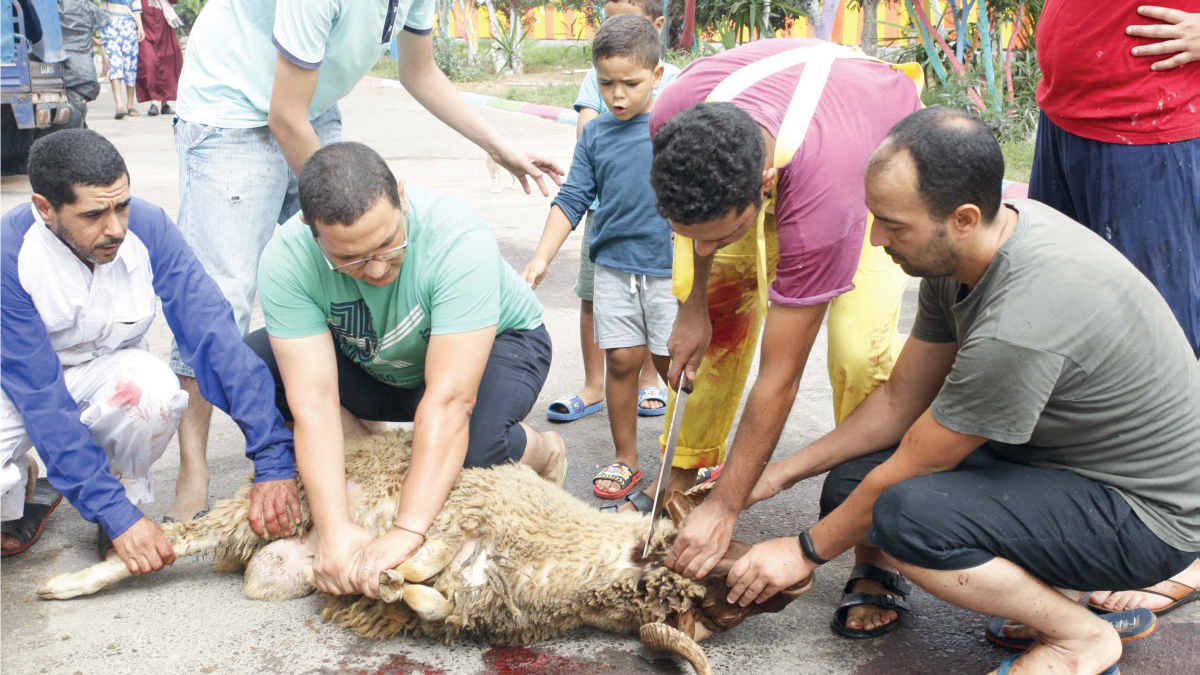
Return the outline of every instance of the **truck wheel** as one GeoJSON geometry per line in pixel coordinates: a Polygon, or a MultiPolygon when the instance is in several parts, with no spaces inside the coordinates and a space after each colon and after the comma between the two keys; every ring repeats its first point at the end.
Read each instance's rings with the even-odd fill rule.
{"type": "Polygon", "coordinates": [[[27,161],[30,148],[36,137],[35,130],[23,130],[18,128],[11,107],[5,104],[0,111],[1,118],[0,123],[0,174],[5,175],[23,174],[27,172],[27,161]]]}

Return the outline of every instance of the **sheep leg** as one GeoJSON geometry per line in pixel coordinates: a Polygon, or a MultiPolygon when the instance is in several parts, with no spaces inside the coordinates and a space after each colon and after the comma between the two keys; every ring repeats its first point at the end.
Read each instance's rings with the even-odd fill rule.
{"type": "MultiPolygon", "coordinates": [[[[59,600],[92,594],[131,575],[124,561],[114,554],[107,560],[76,572],[60,574],[50,579],[35,591],[41,599],[59,600]]],[[[216,548],[222,539],[215,528],[203,528],[199,526],[201,520],[163,526],[164,533],[171,543],[177,559],[190,555],[208,552],[216,548]]]]}
{"type": "Polygon", "coordinates": [[[428,541],[410,558],[392,570],[383,573],[380,585],[380,598],[386,602],[395,602],[403,596],[406,583],[421,583],[441,572],[455,557],[458,552],[447,542],[443,540],[428,541]]]}

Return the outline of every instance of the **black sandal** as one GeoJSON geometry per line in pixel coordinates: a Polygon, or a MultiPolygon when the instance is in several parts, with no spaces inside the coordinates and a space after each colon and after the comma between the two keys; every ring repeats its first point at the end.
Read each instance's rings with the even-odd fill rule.
{"type": "MultiPolygon", "coordinates": [[[[653,500],[642,491],[636,490],[625,496],[624,500],[633,504],[638,512],[642,514],[649,514],[654,507],[653,500]]],[[[599,507],[602,513],[617,513],[621,504],[610,504],[599,507]]],[[[660,510],[659,517],[667,517],[667,513],[665,509],[660,510]]]]}
{"type": "Polygon", "coordinates": [[[25,504],[21,518],[4,522],[0,529],[6,535],[10,536],[19,543],[16,547],[0,552],[0,557],[6,558],[20,554],[32,547],[41,537],[49,517],[63,500],[63,496],[54,489],[45,478],[37,478],[35,484],[33,500],[25,504]]]}
{"type": "Polygon", "coordinates": [[[842,636],[852,639],[865,639],[879,637],[895,630],[911,607],[905,598],[911,593],[912,587],[899,573],[886,571],[873,565],[863,563],[855,566],[844,588],[842,600],[830,625],[833,631],[842,636]],[[849,628],[845,622],[850,608],[861,605],[867,605],[883,609],[896,611],[898,615],[896,619],[876,629],[868,630],[849,628]],[[871,594],[851,591],[859,580],[867,580],[879,583],[893,593],[883,594],[871,594]]]}

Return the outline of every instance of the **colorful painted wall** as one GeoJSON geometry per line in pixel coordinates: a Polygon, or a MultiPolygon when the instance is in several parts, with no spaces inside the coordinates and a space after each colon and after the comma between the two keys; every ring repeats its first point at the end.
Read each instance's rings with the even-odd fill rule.
{"type": "MultiPolygon", "coordinates": [[[[538,39],[575,39],[590,40],[593,36],[593,30],[586,22],[582,13],[571,11],[561,12],[549,7],[542,7],[529,11],[534,24],[528,36],[538,39]]],[[[843,3],[838,9],[833,29],[833,41],[843,44],[858,44],[863,24],[863,15],[861,9],[847,9],[843,3]]],[[[900,26],[908,23],[907,13],[901,5],[897,8],[880,6],[877,13],[879,39],[881,43],[901,36],[900,26]]],[[[480,6],[472,20],[472,25],[478,29],[477,36],[483,38],[491,37],[491,32],[486,9],[480,6]]],[[[802,18],[796,21],[789,33],[778,35],[796,37],[814,37],[813,26],[806,20],[802,18]]],[[[450,19],[450,33],[458,37],[466,37],[462,27],[462,15],[456,11],[450,19]]]]}

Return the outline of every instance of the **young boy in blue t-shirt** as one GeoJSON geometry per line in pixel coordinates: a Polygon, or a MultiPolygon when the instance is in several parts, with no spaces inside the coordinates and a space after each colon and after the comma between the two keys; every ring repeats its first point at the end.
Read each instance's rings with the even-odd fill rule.
{"type": "Polygon", "coordinates": [[[671,293],[672,242],[670,225],[656,211],[656,198],[649,181],[652,152],[648,117],[662,76],[659,39],[654,24],[640,15],[615,16],[602,25],[592,45],[599,90],[609,110],[587,125],[578,140],[569,176],[553,203],[534,256],[521,275],[536,288],[544,277],[551,260],[597,196],[600,200],[589,235],[589,259],[595,263],[594,317],[596,342],[605,352],[605,394],[609,402],[610,425],[616,450],[615,461],[594,477],[594,495],[610,500],[626,496],[641,479],[637,442],[636,405],[639,372],[647,349],[665,365],[669,353],[667,347],[678,305],[671,293]]]}
{"type": "MultiPolygon", "coordinates": [[[[584,241],[581,247],[579,268],[575,291],[580,300],[580,339],[583,358],[584,382],[582,388],[551,403],[547,415],[548,419],[563,422],[572,421],[602,410],[604,397],[604,351],[596,345],[594,337],[593,301],[594,267],[588,256],[587,237],[597,204],[593,202],[584,220],[584,241]]],[[[666,392],[659,385],[658,376],[648,355],[640,371],[637,411],[640,416],[659,416],[665,412],[666,392]]],[[[581,134],[586,124],[608,110],[600,93],[595,67],[588,70],[581,83],[574,108],[578,112],[577,137],[581,134]]],[[[605,18],[629,14],[644,16],[661,32],[664,24],[662,0],[610,0],[603,6],[605,18]]],[[[663,75],[653,95],[657,96],[680,72],[679,67],[663,62],[663,75]]]]}

